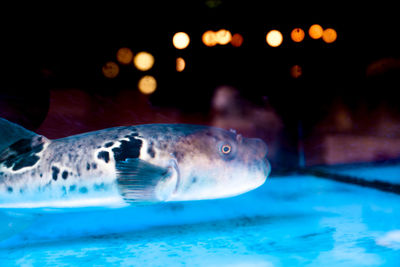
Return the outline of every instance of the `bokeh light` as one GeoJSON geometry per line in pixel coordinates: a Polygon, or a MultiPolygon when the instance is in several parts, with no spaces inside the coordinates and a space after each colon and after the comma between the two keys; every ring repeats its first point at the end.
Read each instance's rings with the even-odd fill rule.
{"type": "Polygon", "coordinates": [[[242,45],[243,41],[244,40],[242,35],[238,33],[236,33],[232,36],[231,45],[235,47],[240,47],[242,45]]]}
{"type": "Polygon", "coordinates": [[[154,58],[152,54],[142,51],[144,52],[138,52],[140,53],[136,54],[133,61],[135,66],[138,70],[145,71],[146,71],[152,68],[154,64],[154,58]]]}
{"type": "Polygon", "coordinates": [[[280,46],[283,40],[283,37],[280,31],[276,30],[271,30],[266,36],[266,42],[272,47],[276,47],[280,46]]]}
{"type": "Polygon", "coordinates": [[[133,53],[130,48],[123,47],[118,50],[116,56],[118,62],[122,64],[126,65],[131,63],[133,58],[133,53]]]}
{"type": "Polygon", "coordinates": [[[214,46],[218,43],[217,40],[216,35],[214,31],[209,30],[205,32],[204,32],[202,36],[202,41],[205,45],[210,47],[214,46]]]}
{"type": "Polygon", "coordinates": [[[184,32],[177,32],[179,33],[175,33],[175,34],[173,37],[173,44],[175,48],[179,49],[183,49],[187,48],[190,42],[190,38],[188,34],[184,32]]]}
{"type": "Polygon", "coordinates": [[[225,45],[229,43],[232,39],[232,35],[231,32],[225,29],[220,29],[219,31],[215,33],[216,38],[217,42],[221,45],[225,45]]]}
{"type": "Polygon", "coordinates": [[[296,28],[292,30],[291,35],[291,39],[295,42],[299,42],[303,41],[305,37],[305,33],[303,29],[299,28],[296,28]]]}
{"type": "Polygon", "coordinates": [[[182,57],[178,57],[176,60],[176,69],[178,72],[182,72],[185,68],[186,67],[186,63],[184,59],[182,57]]]}
{"type": "Polygon", "coordinates": [[[330,28],[328,28],[323,31],[322,39],[327,43],[332,43],[336,41],[337,37],[337,33],[334,29],[330,28]]]}
{"type": "Polygon", "coordinates": [[[316,24],[312,25],[309,29],[309,36],[313,39],[318,39],[322,37],[323,33],[323,29],[319,24],[316,24]]]}
{"type": "Polygon", "coordinates": [[[155,78],[154,77],[150,75],[146,75],[141,78],[138,83],[138,89],[144,94],[151,94],[156,90],[157,86],[157,82],[155,78]]]}
{"type": "Polygon", "coordinates": [[[297,65],[293,65],[290,69],[290,73],[291,77],[295,78],[295,79],[299,78],[302,74],[302,70],[301,66],[297,65]]]}
{"type": "Polygon", "coordinates": [[[214,32],[210,30],[208,31],[206,31],[202,36],[202,40],[205,45],[211,47],[216,45],[217,44],[217,40],[214,32]]]}
{"type": "Polygon", "coordinates": [[[104,76],[111,79],[116,77],[119,73],[119,66],[114,62],[110,62],[112,61],[105,63],[102,68],[102,72],[104,76]]]}

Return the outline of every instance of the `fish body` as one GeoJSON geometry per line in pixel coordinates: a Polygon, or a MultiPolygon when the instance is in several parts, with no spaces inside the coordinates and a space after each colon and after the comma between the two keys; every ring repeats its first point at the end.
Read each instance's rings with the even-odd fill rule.
{"type": "Polygon", "coordinates": [[[264,183],[270,170],[266,157],[267,147],[261,139],[244,138],[234,132],[212,127],[182,124],[153,124],[118,127],[91,132],[54,140],[50,140],[43,136],[35,134],[1,118],[0,123],[2,131],[0,135],[0,193],[0,207],[62,207],[128,205],[135,202],[179,201],[209,199],[234,196],[256,188],[264,183]]]}

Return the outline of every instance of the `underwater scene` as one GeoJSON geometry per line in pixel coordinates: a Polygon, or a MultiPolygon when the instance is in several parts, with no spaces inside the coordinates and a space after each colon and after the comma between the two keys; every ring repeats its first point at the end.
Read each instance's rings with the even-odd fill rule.
{"type": "Polygon", "coordinates": [[[228,199],[159,204],[152,206],[131,207],[112,210],[46,210],[39,214],[33,211],[5,210],[1,212],[2,230],[0,260],[4,266],[65,266],[70,265],[111,266],[271,266],[397,266],[399,261],[400,237],[400,207],[392,204],[399,202],[399,195],[342,183],[309,175],[272,176],[262,187],[249,193],[228,199]]]}
{"type": "Polygon", "coordinates": [[[25,5],[3,10],[11,17],[1,16],[0,73],[0,266],[230,266],[400,266],[400,110],[398,88],[400,73],[400,48],[398,14],[391,14],[388,5],[378,12],[379,3],[375,3],[371,14],[363,11],[346,18],[347,6],[318,3],[317,11],[298,5],[223,0],[163,1],[132,1],[129,6],[116,3],[96,4],[86,8],[82,5],[35,5],[34,10],[25,5]],[[385,15],[387,21],[376,18],[377,13],[385,15]]]}

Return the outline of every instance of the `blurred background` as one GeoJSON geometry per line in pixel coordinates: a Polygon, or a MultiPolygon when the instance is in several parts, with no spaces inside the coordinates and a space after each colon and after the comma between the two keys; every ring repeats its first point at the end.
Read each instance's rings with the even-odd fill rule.
{"type": "Polygon", "coordinates": [[[38,10],[3,9],[9,16],[1,18],[0,116],[10,120],[49,138],[59,138],[79,133],[115,126],[151,123],[186,123],[211,125],[228,129],[232,128],[246,136],[263,138],[269,146],[269,156],[273,169],[292,169],[315,165],[381,161],[397,159],[400,155],[400,111],[398,100],[400,65],[398,24],[378,19],[379,11],[369,15],[359,11],[357,18],[329,9],[314,13],[295,8],[289,12],[285,6],[277,8],[263,2],[252,3],[222,0],[202,0],[198,1],[170,1],[166,4],[155,1],[133,2],[131,6],[120,3],[101,7],[61,6],[35,6],[38,10]]]}

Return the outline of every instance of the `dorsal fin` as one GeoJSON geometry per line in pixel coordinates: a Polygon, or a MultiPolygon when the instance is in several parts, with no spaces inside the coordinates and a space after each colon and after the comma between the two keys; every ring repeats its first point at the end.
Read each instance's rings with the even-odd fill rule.
{"type": "Polygon", "coordinates": [[[0,119],[0,151],[4,150],[6,148],[17,141],[24,138],[29,138],[29,139],[37,135],[37,134],[22,127],[5,119],[1,118],[0,119]]]}

